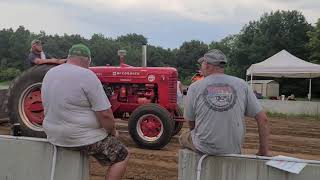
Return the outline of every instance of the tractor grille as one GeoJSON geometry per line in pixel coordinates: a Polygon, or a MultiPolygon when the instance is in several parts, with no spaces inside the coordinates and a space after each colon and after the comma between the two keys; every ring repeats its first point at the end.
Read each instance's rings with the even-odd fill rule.
{"type": "Polygon", "coordinates": [[[177,75],[176,73],[172,73],[170,77],[169,78],[168,84],[169,90],[169,102],[172,103],[176,103],[177,101],[177,75]]]}

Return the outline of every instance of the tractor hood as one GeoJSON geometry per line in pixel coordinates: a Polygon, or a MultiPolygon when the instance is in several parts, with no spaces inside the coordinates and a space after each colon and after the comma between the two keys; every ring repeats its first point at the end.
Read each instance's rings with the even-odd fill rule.
{"type": "Polygon", "coordinates": [[[174,68],[170,67],[138,67],[128,66],[124,67],[104,66],[98,66],[94,67],[90,67],[89,69],[93,71],[98,76],[145,76],[150,74],[151,73],[156,74],[160,74],[169,75],[173,73],[175,73],[178,71],[174,68]]]}

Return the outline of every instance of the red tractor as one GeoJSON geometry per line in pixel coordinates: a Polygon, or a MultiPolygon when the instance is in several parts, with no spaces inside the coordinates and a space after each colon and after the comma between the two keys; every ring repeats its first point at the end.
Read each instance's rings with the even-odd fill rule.
{"type": "MultiPolygon", "coordinates": [[[[177,69],[169,67],[133,67],[124,63],[124,55],[120,55],[120,67],[108,66],[99,66],[90,68],[99,78],[110,101],[115,118],[120,118],[128,121],[128,127],[129,133],[134,141],[141,147],[151,149],[158,149],[164,147],[170,140],[172,136],[176,134],[181,130],[183,123],[182,113],[177,104],[177,69]]],[[[41,98],[41,86],[43,78],[48,70],[55,65],[48,65],[35,66],[27,70],[13,81],[9,89],[9,95],[8,106],[10,121],[19,131],[13,131],[23,136],[46,137],[42,127],[42,122],[44,118],[43,108],[41,98]]]]}

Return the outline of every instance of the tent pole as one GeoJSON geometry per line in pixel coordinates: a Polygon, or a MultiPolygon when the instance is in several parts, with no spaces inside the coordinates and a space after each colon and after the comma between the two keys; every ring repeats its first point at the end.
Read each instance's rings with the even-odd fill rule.
{"type": "Polygon", "coordinates": [[[310,77],[309,82],[309,90],[308,99],[310,102],[311,98],[311,91],[312,83],[312,79],[310,77]]]}
{"type": "Polygon", "coordinates": [[[251,72],[251,84],[250,82],[251,88],[253,87],[252,82],[253,84],[252,80],[253,82],[253,74],[251,72]]]}

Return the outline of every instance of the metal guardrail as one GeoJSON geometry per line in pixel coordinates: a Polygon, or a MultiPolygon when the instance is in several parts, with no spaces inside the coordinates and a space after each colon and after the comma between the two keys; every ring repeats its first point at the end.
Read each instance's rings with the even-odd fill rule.
{"type": "MultiPolygon", "coordinates": [[[[204,156],[188,150],[184,149],[179,151],[179,165],[178,180],[193,180],[197,179],[206,180],[275,180],[319,180],[320,174],[320,161],[310,160],[304,160],[300,159],[291,161],[297,162],[301,162],[308,163],[306,167],[298,174],[294,174],[271,167],[264,164],[269,160],[285,160],[281,158],[270,157],[266,157],[253,155],[247,155],[229,154],[218,156],[204,156]]],[[[287,161],[289,160],[285,159],[287,161]]]]}
{"type": "Polygon", "coordinates": [[[72,151],[64,148],[58,147],[48,143],[47,139],[24,137],[17,137],[4,135],[0,135],[0,180],[4,179],[7,180],[20,180],[24,179],[31,180],[89,180],[89,168],[88,157],[80,152],[76,151],[72,151]]]}

